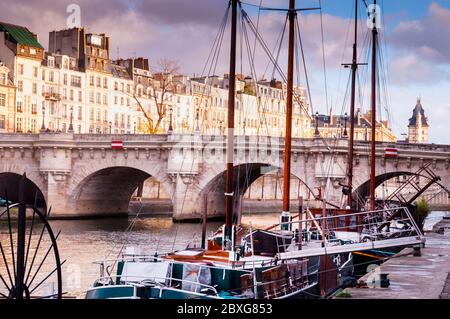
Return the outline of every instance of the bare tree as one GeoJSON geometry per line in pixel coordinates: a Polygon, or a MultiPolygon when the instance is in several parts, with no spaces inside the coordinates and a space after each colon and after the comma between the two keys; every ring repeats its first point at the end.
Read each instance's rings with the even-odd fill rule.
{"type": "Polygon", "coordinates": [[[140,110],[143,114],[146,120],[147,131],[152,134],[159,133],[161,124],[167,114],[169,104],[169,100],[172,94],[176,92],[176,83],[174,82],[174,78],[178,73],[180,67],[177,61],[165,58],[162,58],[157,63],[157,70],[153,75],[153,80],[151,84],[151,89],[148,97],[154,101],[156,108],[157,118],[153,119],[150,113],[150,110],[146,110],[140,101],[136,89],[133,96],[137,103],[140,110]]]}

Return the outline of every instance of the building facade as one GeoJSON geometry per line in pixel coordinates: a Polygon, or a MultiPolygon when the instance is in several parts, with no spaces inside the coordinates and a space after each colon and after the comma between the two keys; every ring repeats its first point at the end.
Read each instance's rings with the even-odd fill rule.
{"type": "MultiPolygon", "coordinates": [[[[110,38],[104,34],[87,33],[83,27],[49,32],[49,52],[46,54],[34,35],[27,28],[0,23],[0,35],[3,40],[0,46],[0,58],[9,70],[10,86],[7,104],[14,100],[14,109],[3,109],[5,131],[38,133],[41,129],[65,132],[72,128],[75,133],[122,134],[158,134],[171,132],[177,134],[190,134],[197,132],[207,135],[225,135],[227,126],[229,75],[191,78],[172,72],[152,72],[149,60],[141,57],[114,61],[110,59],[110,38]],[[16,94],[11,93],[15,86],[16,94]]],[[[235,135],[256,135],[284,137],[286,127],[286,102],[287,84],[276,80],[257,80],[241,75],[236,76],[235,135]]],[[[325,138],[345,137],[347,122],[346,117],[329,115],[313,116],[304,88],[294,86],[294,95],[292,135],[296,138],[312,138],[315,134],[315,121],[320,135],[325,138]]],[[[355,136],[357,140],[370,140],[370,114],[362,114],[359,110],[355,122],[355,136]]],[[[389,128],[387,122],[378,122],[377,127],[377,141],[396,141],[396,137],[389,128]]]]}
{"type": "MultiPolygon", "coordinates": [[[[337,138],[348,138],[350,133],[350,119],[348,115],[332,115],[330,111],[329,115],[317,114],[314,117],[314,124],[316,128],[314,130],[314,136],[318,135],[324,138],[336,139],[337,138]]],[[[358,109],[355,116],[355,133],[354,138],[358,141],[371,141],[371,131],[372,127],[371,120],[371,113],[369,112],[363,114],[360,109],[358,109]]],[[[397,138],[390,128],[387,121],[377,121],[376,134],[376,141],[381,142],[396,142],[397,138]]]]}
{"type": "Polygon", "coordinates": [[[38,123],[40,119],[40,110],[43,105],[43,99],[40,85],[41,63],[44,58],[44,49],[38,41],[37,36],[24,27],[0,22],[0,58],[4,64],[10,71],[10,76],[16,89],[15,107],[13,123],[14,127],[14,132],[35,133],[38,131],[38,123]]]}
{"type": "Polygon", "coordinates": [[[15,116],[15,87],[9,75],[11,71],[0,61],[0,133],[10,133],[14,132],[15,128],[14,124],[15,116]]]}
{"type": "Polygon", "coordinates": [[[76,59],[65,55],[52,54],[52,55],[47,54],[42,66],[42,89],[44,100],[44,108],[42,129],[48,129],[52,131],[68,132],[70,127],[76,133],[86,133],[85,119],[86,118],[85,95],[86,82],[84,73],[78,71],[76,59]]]}
{"type": "Polygon", "coordinates": [[[415,108],[414,108],[412,117],[409,119],[408,132],[408,143],[428,143],[429,135],[429,126],[428,119],[425,115],[425,113],[421,103],[421,99],[418,97],[416,104],[415,108]]]}

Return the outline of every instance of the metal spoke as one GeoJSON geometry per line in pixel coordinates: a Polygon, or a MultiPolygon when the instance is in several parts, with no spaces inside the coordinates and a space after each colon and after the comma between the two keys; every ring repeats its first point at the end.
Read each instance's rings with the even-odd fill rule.
{"type": "Polygon", "coordinates": [[[6,258],[3,248],[1,244],[1,241],[0,244],[0,250],[2,254],[3,259],[8,275],[8,276],[10,280],[11,286],[15,286],[14,285],[10,271],[8,264],[6,260],[6,258]]]}
{"type": "Polygon", "coordinates": [[[12,260],[14,276],[14,280],[16,277],[15,257],[14,255],[14,246],[13,242],[12,229],[10,215],[10,211],[8,203],[8,197],[6,189],[5,191],[5,195],[7,202],[6,201],[7,209],[8,224],[9,230],[9,235],[10,239],[12,260]]]}
{"type": "Polygon", "coordinates": [[[4,297],[6,299],[10,299],[10,298],[2,293],[0,293],[0,296],[4,297]]]}
{"type": "Polygon", "coordinates": [[[1,274],[0,273],[0,278],[1,280],[4,284],[6,288],[10,291],[11,289],[6,282],[1,274]]]}
{"type": "MultiPolygon", "coordinates": [[[[38,252],[40,245],[44,232],[45,228],[45,224],[44,224],[41,231],[37,245],[35,250],[31,264],[29,269],[27,275],[25,282],[28,281],[32,268],[33,267],[37,252],[38,252]]],[[[49,210],[49,212],[48,215],[50,212],[49,210]]]]}
{"type": "MultiPolygon", "coordinates": [[[[27,265],[31,240],[32,235],[34,226],[34,222],[36,213],[35,209],[33,209],[33,216],[32,218],[30,231],[28,239],[26,254],[25,261],[25,265],[27,265]]],[[[36,203],[35,205],[36,208],[36,203]]],[[[36,200],[34,201],[36,202],[36,200]]]]}
{"type": "MultiPolygon", "coordinates": [[[[52,242],[45,255],[35,273],[30,282],[29,284],[28,281],[28,276],[27,279],[25,282],[25,283],[27,286],[31,286],[31,285],[39,271],[49,254],[51,250],[53,247],[53,242],[52,242]]],[[[61,232],[62,231],[59,231],[54,239],[57,240],[61,232]]],[[[31,268],[30,269],[31,271],[31,268]]]]}
{"type": "MultiPolygon", "coordinates": [[[[59,267],[57,265],[43,280],[30,291],[30,295],[33,292],[48,279],[51,275],[57,271],[59,267]]],[[[65,259],[61,264],[61,267],[66,261],[65,259]]],[[[31,281],[29,286],[28,284],[29,288],[31,285],[31,281]]]]}

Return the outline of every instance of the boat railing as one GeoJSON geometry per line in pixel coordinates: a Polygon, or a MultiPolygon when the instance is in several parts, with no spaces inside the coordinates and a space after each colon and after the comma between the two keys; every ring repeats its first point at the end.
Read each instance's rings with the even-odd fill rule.
{"type": "MultiPolygon", "coordinates": [[[[418,244],[424,242],[424,238],[421,232],[408,209],[405,207],[396,207],[387,209],[354,213],[347,213],[335,215],[315,217],[310,212],[306,212],[310,217],[302,219],[300,215],[298,220],[294,220],[280,224],[285,227],[295,228],[294,243],[279,243],[279,251],[284,253],[279,253],[278,256],[285,256],[290,252],[297,250],[319,250],[323,253],[328,249],[333,247],[333,251],[351,251],[349,246],[353,245],[356,250],[364,250],[365,246],[370,247],[380,246],[384,247],[403,246],[408,246],[418,244]],[[319,242],[319,245],[308,245],[309,242],[319,242]],[[339,246],[347,246],[340,250],[339,246]],[[392,215],[396,217],[391,219],[392,215]]],[[[305,252],[304,256],[313,256],[305,252]]]]}
{"type": "Polygon", "coordinates": [[[176,278],[168,276],[167,277],[147,276],[132,275],[128,274],[129,275],[118,275],[106,276],[98,278],[94,283],[94,288],[99,287],[113,285],[118,281],[122,284],[128,284],[133,286],[149,284],[152,284],[161,288],[175,288],[170,285],[172,282],[177,283],[183,283],[190,284],[197,288],[198,286],[202,290],[206,289],[210,291],[215,295],[218,295],[217,289],[213,286],[195,281],[183,279],[176,278]],[[140,279],[139,281],[131,280],[136,278],[140,279]],[[167,282],[171,283],[169,285],[165,284],[167,282]],[[130,280],[127,280],[128,277],[130,280]]]}
{"type": "MultiPolygon", "coordinates": [[[[92,263],[100,266],[100,277],[109,277],[104,275],[106,269],[110,275],[113,269],[109,267],[115,265],[116,265],[120,262],[165,262],[173,264],[191,265],[200,266],[204,268],[217,269],[223,269],[223,267],[202,263],[198,263],[186,261],[182,261],[169,259],[149,254],[149,255],[141,254],[143,255],[129,255],[125,254],[121,257],[114,259],[108,259],[100,261],[95,261],[92,263]]],[[[229,266],[234,269],[238,268],[242,268],[242,272],[252,273],[252,271],[244,269],[246,262],[242,261],[230,261],[229,266]]],[[[265,264],[270,265],[274,264],[273,260],[259,260],[255,259],[250,262],[265,264]]]]}

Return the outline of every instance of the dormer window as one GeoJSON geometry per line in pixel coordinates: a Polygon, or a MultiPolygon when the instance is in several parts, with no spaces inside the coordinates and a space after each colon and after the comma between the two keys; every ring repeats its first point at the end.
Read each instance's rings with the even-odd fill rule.
{"type": "Polygon", "coordinates": [[[54,59],[53,57],[49,57],[48,60],[48,67],[54,68],[54,59]]]}
{"type": "Polygon", "coordinates": [[[30,48],[30,54],[32,55],[36,55],[36,49],[32,48],[30,48]]]}

